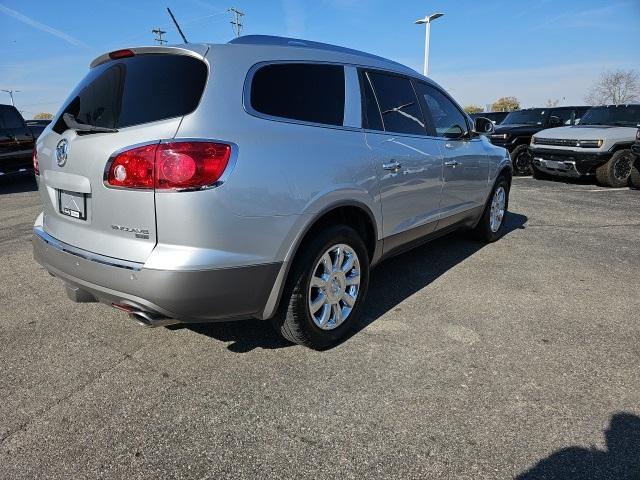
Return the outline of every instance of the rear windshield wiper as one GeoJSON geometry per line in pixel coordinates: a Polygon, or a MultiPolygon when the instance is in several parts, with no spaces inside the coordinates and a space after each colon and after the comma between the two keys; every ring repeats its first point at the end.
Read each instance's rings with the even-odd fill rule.
{"type": "Polygon", "coordinates": [[[83,132],[108,133],[114,133],[119,131],[117,129],[97,126],[81,123],[79,123],[73,115],[69,113],[63,113],[63,119],[68,128],[78,131],[83,132]]]}

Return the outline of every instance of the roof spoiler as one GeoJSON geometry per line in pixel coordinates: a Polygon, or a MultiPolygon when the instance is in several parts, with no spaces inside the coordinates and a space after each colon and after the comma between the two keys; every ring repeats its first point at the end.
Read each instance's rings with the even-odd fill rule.
{"type": "Polygon", "coordinates": [[[145,54],[156,54],[183,55],[192,56],[203,60],[209,48],[207,44],[188,44],[190,45],[170,46],[148,46],[120,49],[102,54],[94,59],[90,64],[90,69],[99,65],[124,56],[132,56],[145,54]],[[132,52],[127,55],[120,55],[120,52],[132,52]]]}

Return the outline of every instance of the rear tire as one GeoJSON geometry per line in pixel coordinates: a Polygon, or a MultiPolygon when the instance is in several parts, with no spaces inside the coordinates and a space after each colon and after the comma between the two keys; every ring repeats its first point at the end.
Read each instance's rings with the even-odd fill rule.
{"type": "Polygon", "coordinates": [[[621,150],[614,153],[610,160],[596,169],[596,177],[599,184],[609,187],[618,188],[626,186],[628,183],[632,168],[632,163],[633,157],[630,150],[621,150]]]}
{"type": "Polygon", "coordinates": [[[514,171],[514,175],[523,176],[530,175],[533,173],[532,162],[533,159],[529,149],[529,145],[520,145],[514,149],[511,155],[512,162],[514,171]]]}
{"type": "Polygon", "coordinates": [[[290,271],[278,312],[271,321],[275,329],[287,340],[317,350],[323,350],[334,346],[344,339],[358,321],[367,292],[369,277],[369,258],[364,242],[355,230],[345,225],[334,225],[312,234],[311,239],[303,245],[290,271]],[[345,299],[345,294],[349,295],[350,306],[345,299]],[[338,259],[342,250],[343,260],[338,259]],[[358,283],[355,290],[356,276],[358,283]]]}
{"type": "Polygon", "coordinates": [[[640,189],[640,157],[636,157],[636,159],[632,167],[631,173],[630,176],[630,181],[632,186],[637,189],[640,189]]]}

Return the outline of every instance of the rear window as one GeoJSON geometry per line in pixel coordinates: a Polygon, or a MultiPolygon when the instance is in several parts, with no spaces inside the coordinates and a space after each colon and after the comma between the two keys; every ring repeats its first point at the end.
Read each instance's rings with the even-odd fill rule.
{"type": "Polygon", "coordinates": [[[119,128],[186,115],[196,109],[203,92],[207,77],[207,65],[200,60],[189,56],[180,55],[148,54],[111,61],[93,68],[74,90],[59,114],[53,130],[61,134],[67,128],[62,119],[62,114],[71,113],[79,122],[109,128],[119,128]]]}
{"type": "Polygon", "coordinates": [[[251,87],[251,106],[257,112],[272,116],[302,121],[339,126],[343,125],[345,97],[344,67],[335,65],[286,63],[288,64],[273,64],[261,67],[254,74],[251,87]]]}

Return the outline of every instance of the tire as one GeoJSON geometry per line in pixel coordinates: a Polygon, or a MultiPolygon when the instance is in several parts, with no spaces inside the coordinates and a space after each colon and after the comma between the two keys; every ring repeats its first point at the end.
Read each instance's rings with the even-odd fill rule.
{"type": "Polygon", "coordinates": [[[511,153],[512,164],[513,164],[514,175],[523,176],[530,175],[533,173],[532,160],[532,156],[529,149],[529,145],[520,145],[514,149],[511,153]]]}
{"type": "Polygon", "coordinates": [[[334,346],[344,339],[358,321],[367,292],[369,279],[369,259],[366,247],[359,234],[347,225],[333,225],[312,234],[311,239],[302,246],[289,274],[278,312],[271,321],[275,329],[287,340],[316,350],[323,350],[334,346]],[[328,253],[332,268],[336,263],[335,246],[343,245],[342,249],[345,259],[342,264],[347,269],[350,249],[356,256],[351,270],[347,270],[342,278],[339,272],[329,275],[323,266],[322,259],[328,253]],[[359,284],[353,305],[341,324],[336,318],[336,309],[343,313],[350,307],[342,300],[335,301],[334,296],[340,297],[340,291],[346,289],[343,294],[352,287],[346,286],[348,281],[355,279],[355,272],[359,272],[359,284]],[[319,272],[329,277],[323,287],[311,287],[312,277],[319,280],[319,272]],[[310,299],[322,299],[322,294],[327,301],[312,315],[310,299]],[[317,322],[321,322],[328,307],[329,313],[323,329],[317,322]]]}
{"type": "Polygon", "coordinates": [[[508,210],[509,188],[509,183],[505,177],[501,175],[497,180],[493,188],[482,215],[473,232],[475,238],[481,241],[488,243],[496,241],[503,235],[505,230],[504,221],[508,210]],[[499,226],[495,229],[495,224],[492,224],[492,212],[494,201],[497,193],[501,188],[504,194],[503,208],[503,212],[499,222],[499,226]]]}
{"type": "Polygon", "coordinates": [[[610,160],[596,169],[596,177],[599,184],[609,187],[618,188],[626,186],[628,183],[632,168],[631,169],[633,156],[629,150],[621,150],[614,153],[610,160]]]}
{"type": "Polygon", "coordinates": [[[636,157],[635,161],[632,168],[630,176],[630,182],[633,187],[637,189],[640,189],[640,157],[636,157]]]}

